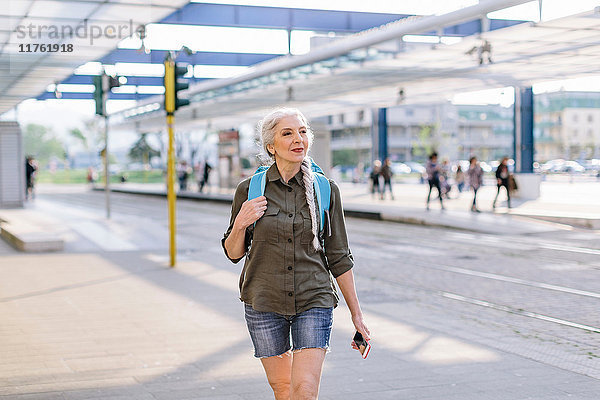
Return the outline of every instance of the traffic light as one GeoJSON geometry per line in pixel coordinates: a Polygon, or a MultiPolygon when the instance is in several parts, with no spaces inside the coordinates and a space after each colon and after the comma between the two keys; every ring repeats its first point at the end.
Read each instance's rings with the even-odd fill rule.
{"type": "Polygon", "coordinates": [[[178,92],[185,90],[189,88],[189,84],[186,80],[180,81],[179,78],[184,76],[187,72],[188,68],[187,64],[181,64],[179,65],[175,64],[174,73],[175,71],[175,92],[174,96],[175,102],[175,111],[181,107],[189,105],[190,101],[187,99],[182,99],[178,97],[178,92]]]}
{"type": "Polygon", "coordinates": [[[120,87],[121,85],[120,80],[119,82],[119,77],[107,76],[108,80],[108,91],[110,91],[115,87],[120,87]]]}
{"type": "Polygon", "coordinates": [[[96,75],[93,79],[95,89],[94,94],[95,107],[96,109],[95,114],[100,115],[104,115],[104,100],[103,79],[103,75],[96,75]]]}
{"type": "Polygon", "coordinates": [[[107,94],[115,87],[121,86],[119,77],[114,77],[104,74],[94,76],[93,80],[95,89],[94,92],[94,97],[96,109],[95,114],[105,116],[105,94],[107,94]]]}
{"type": "Polygon", "coordinates": [[[168,114],[172,114],[176,110],[182,107],[190,104],[190,100],[179,98],[178,92],[185,90],[189,88],[189,83],[186,81],[180,81],[179,78],[181,78],[187,73],[188,69],[187,64],[181,64],[177,65],[174,61],[168,59],[164,61],[165,71],[164,79],[165,95],[165,109],[168,114]]]}

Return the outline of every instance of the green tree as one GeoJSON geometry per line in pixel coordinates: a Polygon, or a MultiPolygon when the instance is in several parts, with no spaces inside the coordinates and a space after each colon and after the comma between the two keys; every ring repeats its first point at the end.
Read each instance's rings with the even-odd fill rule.
{"type": "Polygon", "coordinates": [[[359,160],[359,155],[357,150],[351,149],[345,149],[341,150],[336,150],[332,152],[332,162],[333,166],[342,165],[354,165],[358,164],[359,160]]]}
{"type": "Polygon", "coordinates": [[[54,156],[64,161],[66,152],[64,144],[54,136],[50,128],[42,125],[34,124],[29,124],[25,127],[23,136],[25,153],[32,156],[37,159],[41,166],[48,163],[49,159],[54,156]]]}
{"type": "Polygon", "coordinates": [[[79,128],[74,128],[70,130],[69,131],[70,136],[80,141],[83,145],[85,149],[88,149],[88,142],[86,137],[79,128]]]}
{"type": "Polygon", "coordinates": [[[147,133],[143,133],[140,137],[132,146],[129,151],[128,156],[132,161],[136,161],[144,163],[148,163],[151,157],[160,156],[160,151],[156,150],[150,146],[147,142],[147,133]]]}
{"type": "Polygon", "coordinates": [[[413,140],[411,145],[412,149],[412,155],[420,159],[424,159],[435,150],[439,147],[439,142],[438,138],[434,134],[436,130],[436,126],[427,124],[421,126],[418,134],[417,135],[416,140],[413,140]]]}

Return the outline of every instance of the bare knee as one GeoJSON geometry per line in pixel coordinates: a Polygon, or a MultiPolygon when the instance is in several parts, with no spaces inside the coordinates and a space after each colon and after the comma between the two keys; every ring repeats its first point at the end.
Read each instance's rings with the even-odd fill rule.
{"type": "Polygon", "coordinates": [[[307,380],[301,380],[303,381],[294,382],[292,390],[291,400],[316,400],[318,396],[318,382],[307,380]]]}
{"type": "Polygon", "coordinates": [[[290,398],[290,382],[288,381],[279,381],[275,382],[269,381],[269,383],[274,393],[275,397],[276,400],[289,400],[290,398]]]}

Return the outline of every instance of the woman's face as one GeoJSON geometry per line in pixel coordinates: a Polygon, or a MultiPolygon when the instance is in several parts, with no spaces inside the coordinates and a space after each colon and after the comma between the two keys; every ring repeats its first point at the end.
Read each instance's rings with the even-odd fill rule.
{"type": "Polygon", "coordinates": [[[308,133],[308,129],[297,115],[284,116],[275,127],[275,132],[274,143],[266,146],[269,152],[275,156],[276,162],[301,163],[308,151],[309,144],[308,133]]]}

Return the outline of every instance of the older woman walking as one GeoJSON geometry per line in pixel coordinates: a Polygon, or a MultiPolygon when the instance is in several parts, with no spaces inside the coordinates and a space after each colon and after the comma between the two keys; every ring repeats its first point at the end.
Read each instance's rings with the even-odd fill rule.
{"type": "Polygon", "coordinates": [[[365,323],[356,293],[352,268],[354,263],[348,244],[339,187],[330,180],[331,196],[329,211],[325,216],[324,230],[320,232],[320,214],[313,185],[314,177],[308,152],[313,140],[313,134],[306,119],[298,109],[281,108],[269,113],[258,125],[262,147],[273,162],[266,172],[264,195],[248,201],[250,178],[243,181],[237,187],[233,202],[230,224],[222,242],[227,257],[235,263],[246,257],[240,280],[240,298],[244,303],[246,323],[254,346],[254,356],[260,359],[276,399],[317,399],[322,369],[329,342],[333,319],[333,310],[339,300],[333,281],[334,277],[349,308],[355,328],[369,341],[370,333],[365,323]]]}

